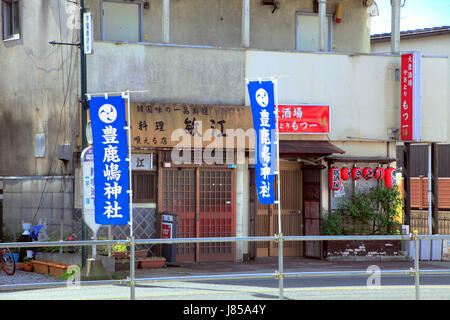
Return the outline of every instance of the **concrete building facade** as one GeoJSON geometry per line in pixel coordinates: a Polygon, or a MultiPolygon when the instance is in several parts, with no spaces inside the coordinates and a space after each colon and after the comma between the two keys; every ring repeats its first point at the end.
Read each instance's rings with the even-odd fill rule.
{"type": "MultiPolygon", "coordinates": [[[[155,120],[164,121],[167,129],[185,128],[185,117],[152,112],[186,107],[191,115],[202,110],[227,120],[227,129],[249,129],[251,110],[245,79],[278,75],[278,103],[285,105],[328,105],[330,109],[330,132],[317,135],[287,134],[281,136],[282,200],[284,235],[320,234],[320,214],[333,208],[336,199],[356,188],[370,188],[372,181],[349,186],[337,192],[329,189],[328,170],[331,166],[392,166],[395,161],[400,119],[400,85],[395,75],[401,64],[398,54],[370,54],[370,9],[360,0],[282,0],[278,1],[240,0],[214,0],[100,1],[86,0],[85,5],[92,14],[94,26],[94,53],[87,57],[87,93],[149,90],[132,96],[133,152],[135,156],[152,154],[153,169],[133,174],[137,186],[154,186],[136,200],[136,229],[141,228],[142,237],[158,237],[158,216],[165,211],[178,211],[180,224],[179,237],[273,235],[278,231],[275,206],[262,206],[255,200],[254,177],[251,148],[247,146],[243,163],[232,166],[214,164],[178,165],[171,159],[174,142],[167,136],[155,135],[155,120]],[[342,18],[338,24],[335,14],[338,3],[343,9],[342,18]],[[149,120],[148,130],[139,130],[139,122],[149,120]]],[[[1,149],[0,188],[3,192],[3,221],[12,233],[18,232],[22,221],[37,223],[38,218],[45,218],[59,235],[79,230],[81,207],[80,137],[81,133],[79,99],[79,48],[71,45],[51,46],[50,41],[79,43],[77,20],[79,9],[73,2],[28,0],[17,2],[20,13],[18,34],[4,36],[0,49],[0,93],[1,149]]],[[[447,91],[438,96],[433,92],[438,84],[448,85],[448,58],[423,57],[422,102],[427,111],[422,114],[423,141],[447,141],[447,91]]],[[[209,245],[179,246],[179,258],[186,261],[235,260],[278,254],[274,244],[209,245]]],[[[321,250],[314,245],[295,244],[285,251],[289,255],[318,256],[321,250]]],[[[119,237],[127,235],[126,228],[113,231],[119,237]]],[[[236,158],[238,148],[232,147],[236,158]]]]}

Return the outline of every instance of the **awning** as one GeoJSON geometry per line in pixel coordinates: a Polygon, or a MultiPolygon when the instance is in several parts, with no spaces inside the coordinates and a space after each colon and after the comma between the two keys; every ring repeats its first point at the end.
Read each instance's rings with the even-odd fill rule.
{"type": "Polygon", "coordinates": [[[280,140],[280,156],[291,156],[295,155],[302,154],[310,156],[326,156],[334,153],[338,153],[342,154],[346,152],[327,141],[305,140],[280,140]]]}

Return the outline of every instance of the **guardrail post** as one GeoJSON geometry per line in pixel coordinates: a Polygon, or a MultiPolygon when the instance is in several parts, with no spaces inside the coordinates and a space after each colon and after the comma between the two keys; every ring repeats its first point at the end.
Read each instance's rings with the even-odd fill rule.
{"type": "Polygon", "coordinates": [[[414,231],[414,233],[412,237],[412,240],[414,240],[415,255],[414,258],[414,266],[415,286],[415,290],[416,300],[420,300],[420,281],[419,277],[420,273],[419,268],[419,258],[420,260],[419,253],[419,249],[420,241],[417,236],[417,231],[414,231]]]}
{"type": "Polygon", "coordinates": [[[130,253],[131,251],[130,258],[130,298],[131,300],[135,300],[135,239],[133,235],[130,240],[130,253]]]}
{"type": "Polygon", "coordinates": [[[277,276],[279,281],[279,299],[282,300],[284,299],[284,286],[283,277],[284,279],[283,270],[283,235],[280,233],[277,240],[278,246],[278,272],[277,276]]]}

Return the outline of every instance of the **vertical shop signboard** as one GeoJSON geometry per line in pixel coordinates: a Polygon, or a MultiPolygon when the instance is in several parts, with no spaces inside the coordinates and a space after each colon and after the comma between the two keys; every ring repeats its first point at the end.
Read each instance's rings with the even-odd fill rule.
{"type": "Polygon", "coordinates": [[[401,59],[401,107],[400,105],[401,114],[400,133],[402,141],[415,141],[417,142],[421,140],[421,53],[416,51],[412,52],[413,53],[402,54],[401,59]]]}

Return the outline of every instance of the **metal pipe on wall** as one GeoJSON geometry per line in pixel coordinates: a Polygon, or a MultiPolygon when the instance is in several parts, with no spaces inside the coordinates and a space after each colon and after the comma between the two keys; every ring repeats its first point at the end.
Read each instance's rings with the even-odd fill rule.
{"type": "Polygon", "coordinates": [[[328,0],[318,0],[319,25],[319,50],[322,51],[328,51],[327,44],[327,33],[326,6],[326,1],[328,0]]]}
{"type": "Polygon", "coordinates": [[[391,52],[395,54],[398,54],[400,50],[400,0],[391,0],[391,52]]]}

